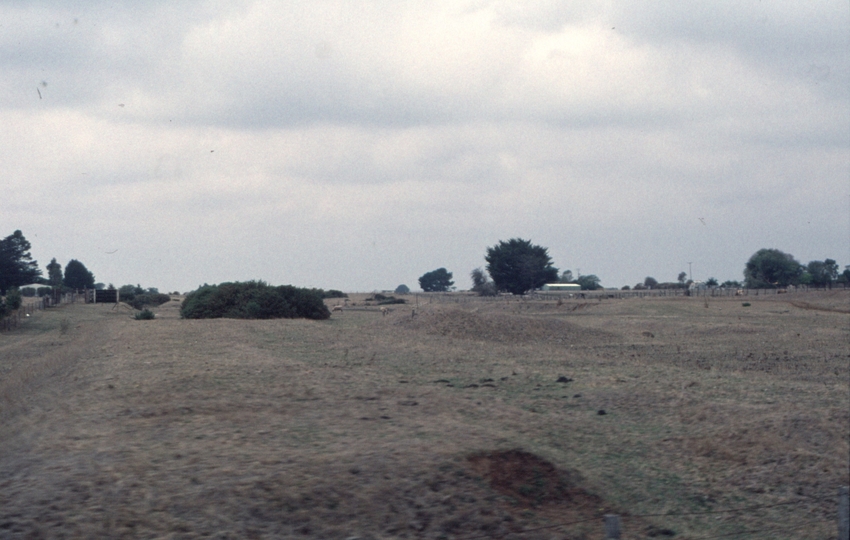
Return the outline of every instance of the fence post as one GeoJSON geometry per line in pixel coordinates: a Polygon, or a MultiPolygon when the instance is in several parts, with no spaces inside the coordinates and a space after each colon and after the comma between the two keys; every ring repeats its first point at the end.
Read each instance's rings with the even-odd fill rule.
{"type": "Polygon", "coordinates": [[[619,516],[611,514],[604,515],[605,525],[606,540],[619,540],[621,537],[621,532],[619,516]]]}
{"type": "Polygon", "coordinates": [[[850,487],[844,486],[839,488],[838,513],[838,536],[839,540],[845,540],[850,539],[850,487]]]}

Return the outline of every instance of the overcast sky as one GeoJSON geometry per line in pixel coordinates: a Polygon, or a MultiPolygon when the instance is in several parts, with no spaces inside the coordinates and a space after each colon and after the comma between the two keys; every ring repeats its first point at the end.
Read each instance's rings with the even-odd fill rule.
{"type": "Polygon", "coordinates": [[[271,283],[354,291],[393,289],[401,283],[418,290],[418,276],[442,266],[453,272],[458,289],[470,287],[469,271],[484,265],[485,248],[517,236],[547,247],[558,269],[597,275],[606,287],[633,285],[648,276],[669,282],[691,267],[693,279],[741,280],[745,261],[759,248],[778,248],[804,262],[834,258],[842,266],[850,264],[850,10],[848,1],[641,1],[473,0],[260,2],[80,1],[0,1],[0,238],[22,229],[42,270],[50,260],[80,259],[100,282],[189,291],[204,283],[257,279],[271,283]]]}

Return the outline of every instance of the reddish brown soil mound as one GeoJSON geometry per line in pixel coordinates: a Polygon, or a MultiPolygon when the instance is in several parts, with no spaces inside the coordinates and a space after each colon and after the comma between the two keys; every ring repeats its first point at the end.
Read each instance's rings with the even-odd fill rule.
{"type": "Polygon", "coordinates": [[[505,451],[473,455],[469,459],[472,468],[483,477],[487,479],[494,490],[525,505],[536,506],[551,504],[568,504],[572,506],[587,507],[595,511],[605,505],[601,498],[588,493],[576,485],[579,480],[577,474],[556,469],[554,465],[530,453],[517,449],[505,451]]]}

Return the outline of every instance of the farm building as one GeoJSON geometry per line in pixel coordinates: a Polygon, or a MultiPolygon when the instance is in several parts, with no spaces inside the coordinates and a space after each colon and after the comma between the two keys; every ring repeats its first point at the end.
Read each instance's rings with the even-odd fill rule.
{"type": "Polygon", "coordinates": [[[575,292],[581,290],[581,286],[576,283],[554,283],[552,284],[546,284],[541,287],[541,291],[554,292],[575,292]]]}

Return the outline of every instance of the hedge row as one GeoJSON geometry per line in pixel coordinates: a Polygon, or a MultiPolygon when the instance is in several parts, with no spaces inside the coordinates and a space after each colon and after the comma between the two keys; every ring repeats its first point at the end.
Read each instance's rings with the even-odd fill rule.
{"type": "Polygon", "coordinates": [[[181,306],[181,316],[188,319],[221,318],[263,319],[280,318],[295,318],[326,319],[330,317],[330,313],[323,301],[321,292],[287,285],[281,286],[271,286],[261,281],[223,283],[219,285],[205,285],[187,295],[181,306]]]}

